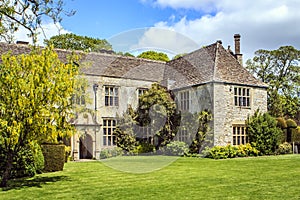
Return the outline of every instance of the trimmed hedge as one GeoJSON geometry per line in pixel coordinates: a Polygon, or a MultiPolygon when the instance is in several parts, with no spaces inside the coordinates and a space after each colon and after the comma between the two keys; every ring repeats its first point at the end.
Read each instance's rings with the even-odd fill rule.
{"type": "Polygon", "coordinates": [[[44,157],[44,170],[42,171],[47,172],[62,171],[64,166],[65,160],[65,145],[61,144],[44,144],[40,146],[42,146],[42,150],[44,157]]]}

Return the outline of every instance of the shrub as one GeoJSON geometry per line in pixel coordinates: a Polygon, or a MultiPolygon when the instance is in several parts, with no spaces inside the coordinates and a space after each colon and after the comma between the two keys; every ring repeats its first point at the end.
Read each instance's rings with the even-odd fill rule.
{"type": "Polygon", "coordinates": [[[188,145],[184,142],[176,141],[172,141],[172,142],[166,145],[164,149],[164,150],[167,155],[178,156],[182,156],[188,153],[189,150],[188,145]]]}
{"type": "Polygon", "coordinates": [[[100,159],[104,159],[114,157],[123,155],[123,149],[119,147],[114,147],[116,148],[108,149],[102,149],[100,153],[100,159]]]}
{"type": "Polygon", "coordinates": [[[155,150],[155,146],[149,143],[143,142],[141,142],[138,146],[137,145],[133,151],[131,152],[135,154],[148,153],[153,153],[155,150]]]}
{"type": "Polygon", "coordinates": [[[43,172],[44,166],[44,157],[42,151],[41,146],[36,143],[34,143],[34,147],[33,152],[34,161],[36,173],[38,173],[39,174],[43,172]]]}
{"type": "Polygon", "coordinates": [[[267,113],[262,114],[258,111],[256,111],[253,116],[249,117],[248,118],[246,122],[247,126],[247,129],[246,129],[249,140],[252,144],[252,142],[256,144],[256,148],[262,156],[263,155],[269,155],[274,153],[281,141],[283,136],[282,131],[278,126],[277,128],[277,123],[276,119],[272,117],[267,113]]]}
{"type": "Polygon", "coordinates": [[[32,151],[29,147],[25,147],[27,148],[23,148],[20,150],[15,158],[13,165],[13,168],[11,172],[11,178],[31,177],[33,177],[36,173],[34,161],[34,157],[32,151]]]}
{"type": "Polygon", "coordinates": [[[234,146],[230,145],[224,146],[215,146],[209,149],[206,149],[205,152],[205,157],[209,158],[218,159],[224,159],[231,158],[240,157],[257,156],[259,152],[256,148],[251,146],[250,144],[245,144],[247,145],[242,145],[234,146]]]}
{"type": "Polygon", "coordinates": [[[300,143],[300,126],[299,126],[295,129],[293,129],[292,134],[292,141],[298,144],[300,143]]]}
{"type": "Polygon", "coordinates": [[[42,171],[47,172],[62,171],[64,166],[65,160],[65,145],[61,144],[43,144],[42,146],[42,150],[44,157],[44,170],[42,171]]]}
{"type": "Polygon", "coordinates": [[[218,159],[227,159],[229,154],[228,149],[226,147],[222,146],[215,146],[213,147],[209,150],[207,157],[209,158],[218,159]]]}
{"type": "Polygon", "coordinates": [[[277,150],[277,154],[291,154],[292,152],[292,145],[287,142],[284,143],[279,145],[278,149],[277,150]]]}
{"type": "Polygon", "coordinates": [[[238,156],[238,147],[229,145],[226,146],[226,147],[228,151],[228,158],[234,158],[238,156]]]}
{"type": "Polygon", "coordinates": [[[111,153],[110,153],[109,149],[102,149],[100,152],[100,159],[104,159],[112,157],[111,153]]]}
{"type": "Polygon", "coordinates": [[[251,144],[247,143],[246,145],[239,145],[238,147],[238,151],[237,156],[240,157],[256,156],[260,155],[259,154],[259,151],[255,148],[255,144],[254,143],[251,147],[251,144]]]}
{"type": "MultiPolygon", "coordinates": [[[[42,171],[44,167],[44,158],[41,149],[39,145],[35,143],[30,144],[32,145],[27,145],[19,151],[18,152],[13,162],[13,167],[11,171],[11,178],[31,177],[35,175],[37,173],[42,173],[42,171]]],[[[5,159],[6,159],[4,150],[0,146],[0,174],[2,174],[4,169],[5,159]]]]}

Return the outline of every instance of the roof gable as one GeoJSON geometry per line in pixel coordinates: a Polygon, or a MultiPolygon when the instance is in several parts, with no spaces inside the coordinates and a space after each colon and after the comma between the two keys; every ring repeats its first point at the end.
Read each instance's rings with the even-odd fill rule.
{"type": "Polygon", "coordinates": [[[253,86],[266,87],[266,84],[258,80],[243,67],[239,63],[235,57],[227,50],[222,46],[220,42],[215,43],[195,51],[175,60],[173,60],[167,63],[168,67],[165,69],[173,72],[165,73],[167,77],[180,84],[174,84],[174,88],[178,88],[182,87],[208,83],[213,82],[220,82],[232,84],[236,84],[253,86]],[[178,74],[175,77],[174,74],[178,74]]]}

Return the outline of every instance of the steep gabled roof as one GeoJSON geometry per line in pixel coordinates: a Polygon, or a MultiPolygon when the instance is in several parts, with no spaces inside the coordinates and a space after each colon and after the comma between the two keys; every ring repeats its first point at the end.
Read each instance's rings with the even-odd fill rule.
{"type": "MultiPolygon", "coordinates": [[[[177,59],[167,62],[156,61],[131,57],[126,57],[112,54],[98,53],[85,53],[78,51],[75,52],[81,55],[80,63],[89,66],[81,70],[85,75],[103,76],[125,78],[149,81],[159,82],[166,86],[172,83],[171,89],[186,87],[202,84],[215,82],[262,87],[267,87],[266,84],[258,80],[239,64],[238,60],[229,51],[225,49],[219,41],[215,43],[197,50],[177,59]]],[[[0,43],[0,54],[10,51],[14,54],[25,54],[30,52],[31,48],[26,45],[18,45],[14,44],[0,43]]],[[[59,57],[62,61],[66,62],[66,57],[72,53],[72,51],[56,49],[59,57]]]]}
{"type": "Polygon", "coordinates": [[[243,67],[239,63],[235,57],[227,50],[226,50],[219,41],[215,43],[195,51],[175,60],[168,62],[165,73],[165,77],[170,80],[174,80],[173,88],[178,88],[214,82],[217,82],[233,84],[254,86],[261,87],[267,87],[266,84],[258,80],[243,67]]]}

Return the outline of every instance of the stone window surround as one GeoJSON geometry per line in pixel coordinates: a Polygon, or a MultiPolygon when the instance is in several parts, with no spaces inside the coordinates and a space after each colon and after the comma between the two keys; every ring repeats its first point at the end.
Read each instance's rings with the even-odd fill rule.
{"type": "Polygon", "coordinates": [[[232,124],[232,144],[235,145],[245,144],[249,141],[248,140],[246,132],[246,125],[241,123],[236,123],[232,124]]]}
{"type": "Polygon", "coordinates": [[[233,102],[236,107],[245,108],[251,108],[252,102],[252,89],[249,87],[238,86],[234,86],[233,95],[234,95],[233,102]]]}
{"type": "Polygon", "coordinates": [[[119,87],[114,85],[104,85],[104,96],[105,100],[104,105],[107,107],[114,107],[112,106],[116,107],[119,106],[119,87]]]}
{"type": "Polygon", "coordinates": [[[179,102],[178,100],[180,110],[183,111],[189,111],[190,105],[190,94],[189,90],[185,90],[187,91],[182,91],[178,92],[179,102]]]}
{"type": "Polygon", "coordinates": [[[112,118],[103,118],[103,127],[102,125],[103,131],[103,143],[102,141],[103,146],[115,146],[114,142],[115,138],[114,134],[113,133],[116,127],[117,123],[116,119],[112,118]]]}

